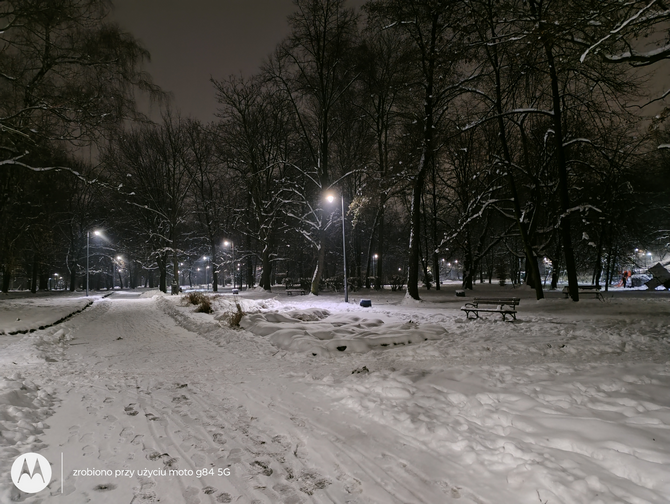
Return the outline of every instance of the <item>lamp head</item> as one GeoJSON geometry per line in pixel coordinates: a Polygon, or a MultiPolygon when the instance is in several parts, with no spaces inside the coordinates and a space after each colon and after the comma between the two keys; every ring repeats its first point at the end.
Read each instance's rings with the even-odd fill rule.
{"type": "Polygon", "coordinates": [[[329,193],[326,197],[326,199],[329,203],[333,203],[334,199],[335,199],[334,195],[330,194],[329,193]]]}

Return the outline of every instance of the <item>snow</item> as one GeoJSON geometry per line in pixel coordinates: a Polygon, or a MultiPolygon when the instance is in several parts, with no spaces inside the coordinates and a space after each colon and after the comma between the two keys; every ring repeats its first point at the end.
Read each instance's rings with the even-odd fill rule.
{"type": "Polygon", "coordinates": [[[75,296],[49,296],[29,297],[17,294],[2,294],[0,301],[0,335],[24,332],[53,324],[70,315],[85,308],[92,301],[85,297],[75,296]]]}
{"type": "Polygon", "coordinates": [[[38,329],[86,306],[88,298],[66,296],[2,298],[0,307],[0,405],[0,502],[40,503],[123,502],[202,503],[232,502],[443,503],[666,503],[670,501],[670,292],[613,288],[603,302],[591,298],[574,303],[559,292],[547,292],[547,298],[536,302],[530,289],[480,285],[464,299],[455,296],[456,284],[422,293],[423,302],[408,301],[402,292],[353,292],[346,304],[337,292],[288,298],[280,289],[270,294],[257,290],[213,296],[214,314],[197,313],[179,296],[123,291],[104,299],[97,295],[92,306],[54,326],[38,329]],[[11,462],[20,454],[32,451],[43,454],[53,465],[50,487],[34,495],[22,494],[10,481],[11,462]],[[472,296],[521,297],[516,322],[503,322],[497,313],[468,321],[460,308],[472,296]],[[245,314],[238,329],[228,326],[238,304],[245,314]],[[370,308],[359,307],[357,296],[373,300],[370,308]],[[8,336],[19,328],[33,332],[8,336]]]}

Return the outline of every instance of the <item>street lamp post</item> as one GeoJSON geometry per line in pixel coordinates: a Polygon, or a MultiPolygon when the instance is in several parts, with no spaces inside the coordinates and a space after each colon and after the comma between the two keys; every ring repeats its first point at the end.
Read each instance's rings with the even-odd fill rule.
{"type": "Polygon", "coordinates": [[[231,241],[226,241],[228,240],[224,241],[224,246],[226,246],[230,245],[232,254],[232,257],[231,272],[233,284],[232,288],[234,289],[236,285],[235,274],[236,274],[235,267],[236,269],[235,260],[235,254],[234,243],[231,241]]]}
{"type": "MultiPolygon", "coordinates": [[[[343,250],[343,260],[344,282],[344,300],[346,304],[348,301],[348,287],[347,274],[346,251],[345,221],[344,204],[344,200],[342,192],[341,194],[341,201],[342,223],[343,250]]],[[[327,199],[331,204],[334,200],[334,195],[328,195],[327,199]]]]}
{"type": "MultiPolygon", "coordinates": [[[[115,257],[112,262],[113,262],[113,269],[112,286],[112,290],[115,290],[115,278],[117,270],[116,268],[117,264],[117,260],[119,263],[122,259],[121,255],[115,257]]],[[[119,274],[121,277],[121,268],[119,268],[119,274]]],[[[120,287],[122,290],[122,286],[120,281],[120,287]]]]}
{"type": "MultiPolygon", "coordinates": [[[[89,268],[90,246],[90,230],[87,230],[87,244],[86,267],[86,296],[90,295],[89,294],[89,268]]],[[[96,236],[100,236],[100,231],[96,230],[95,229],[94,233],[96,236]]]]}
{"type": "Polygon", "coordinates": [[[207,264],[208,257],[207,256],[203,256],[203,260],[205,261],[205,282],[206,290],[209,290],[208,279],[208,271],[207,271],[209,267],[207,264]]]}

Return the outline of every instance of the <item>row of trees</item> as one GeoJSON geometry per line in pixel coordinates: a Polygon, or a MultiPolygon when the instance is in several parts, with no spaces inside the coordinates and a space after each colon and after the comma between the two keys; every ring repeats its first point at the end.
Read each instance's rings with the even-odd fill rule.
{"type": "MultiPolygon", "coordinates": [[[[649,74],[637,67],[658,66],[670,55],[660,30],[670,14],[661,2],[560,0],[370,0],[359,13],[345,7],[344,0],[296,0],[296,12],[288,18],[290,32],[255,76],[212,81],[219,103],[217,122],[205,125],[167,110],[160,124],[136,121],[120,125],[132,112],[132,87],[137,84],[157,96],[159,92],[137,68],[145,54],[131,37],[110,26],[123,56],[115,60],[98,47],[105,63],[126,61],[122,68],[79,62],[83,76],[73,72],[72,94],[88,105],[104,93],[86,88],[88,71],[99,86],[111,86],[104,100],[116,95],[114,114],[98,103],[95,112],[71,106],[67,114],[54,110],[50,135],[34,135],[35,123],[21,121],[32,109],[4,112],[3,139],[29,143],[31,149],[2,151],[11,197],[26,207],[33,197],[44,198],[31,209],[0,203],[0,212],[14,212],[16,233],[3,232],[3,278],[6,284],[20,257],[38,280],[39,272],[66,262],[72,289],[82,268],[86,231],[101,225],[137,273],[157,271],[161,289],[197,256],[210,258],[215,286],[224,263],[241,272],[247,284],[270,289],[278,267],[292,277],[309,276],[312,293],[318,293],[324,278],[339,272],[341,220],[345,218],[347,256],[356,280],[377,287],[392,274],[406,277],[408,296],[419,299],[419,283],[440,285],[441,261],[459,258],[465,287],[496,273],[526,271],[525,280],[543,297],[539,261],[551,263],[554,272],[566,271],[571,297],[578,301],[578,275],[607,284],[635,248],[665,248],[663,220],[668,213],[668,160],[660,146],[667,144],[663,113],[649,121],[642,114],[649,74]],[[55,146],[100,139],[100,164],[94,167],[55,146]],[[328,205],[324,195],[330,191],[345,199],[345,215],[328,205]],[[40,171],[42,166],[68,166],[66,171],[40,171]],[[234,243],[237,262],[223,242],[234,243]]],[[[40,65],[20,88],[9,78],[1,84],[16,104],[29,95],[50,94],[32,91],[40,65]]],[[[17,2],[51,7],[99,5],[95,2],[17,2]]],[[[72,15],[53,21],[65,33],[75,34],[82,24],[69,25],[72,15]]]]}

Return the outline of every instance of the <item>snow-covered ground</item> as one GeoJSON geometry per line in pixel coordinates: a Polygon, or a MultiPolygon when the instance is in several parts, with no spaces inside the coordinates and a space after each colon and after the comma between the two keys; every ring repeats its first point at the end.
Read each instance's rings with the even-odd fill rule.
{"type": "MultiPolygon", "coordinates": [[[[618,289],[606,295],[604,303],[591,298],[575,303],[551,292],[539,303],[526,288],[477,285],[471,296],[521,296],[516,322],[504,322],[494,313],[469,321],[459,309],[465,300],[454,295],[455,286],[423,293],[420,304],[391,291],[351,293],[349,305],[337,294],[289,297],[282,292],[245,291],[238,297],[225,293],[213,299],[214,314],[197,313],[178,296],[119,291],[60,324],[25,334],[0,337],[0,502],[57,503],[303,503],[604,503],[670,503],[670,292],[618,289]],[[39,494],[23,494],[11,483],[10,467],[20,453],[42,453],[52,464],[51,484],[39,494]],[[238,307],[246,314],[239,329],[228,326],[238,307]],[[373,300],[371,309],[358,306],[360,297],[373,300]]],[[[38,328],[49,318],[62,318],[79,298],[50,296],[49,300],[0,299],[0,331],[10,333],[20,317],[24,329],[38,328]]]]}

